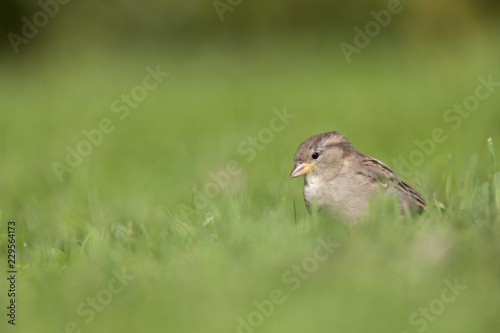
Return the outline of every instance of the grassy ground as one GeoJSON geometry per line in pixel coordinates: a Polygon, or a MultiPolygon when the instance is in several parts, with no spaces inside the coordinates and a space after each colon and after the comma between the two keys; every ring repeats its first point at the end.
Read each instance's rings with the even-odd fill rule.
{"type": "MultiPolygon", "coordinates": [[[[119,332],[124,331],[193,332],[494,332],[499,326],[500,193],[492,157],[499,154],[500,91],[493,91],[470,115],[451,122],[443,118],[445,111],[475,93],[479,76],[500,81],[494,40],[451,45],[390,44],[382,38],[347,64],[338,47],[339,39],[321,39],[305,38],[226,43],[204,42],[195,47],[139,47],[132,58],[125,52],[100,48],[79,49],[74,56],[56,56],[57,52],[33,55],[25,54],[2,63],[0,133],[1,206],[0,259],[2,270],[6,270],[7,221],[16,220],[17,260],[17,332],[119,332]],[[389,164],[425,195],[429,208],[421,217],[404,221],[393,217],[390,209],[376,209],[371,217],[355,228],[309,216],[302,201],[302,180],[288,180],[295,149],[308,136],[336,129],[348,137],[356,148],[389,164]],[[129,112],[113,112],[112,103],[142,84],[149,66],[170,74],[129,112]],[[58,177],[53,162],[66,165],[67,149],[85,148],[83,131],[97,129],[105,118],[107,131],[89,153],[58,177]],[[424,156],[407,171],[400,163],[413,155],[424,156]],[[429,144],[435,129],[442,129],[446,139],[429,144]],[[287,123],[272,121],[284,109],[291,115],[287,123]],[[427,142],[427,154],[423,150],[414,141],[427,142]],[[270,133],[271,122],[281,127],[270,133]],[[215,177],[225,185],[217,187],[215,177]]],[[[0,279],[3,313],[7,302],[7,279],[0,279]]],[[[8,326],[3,314],[1,326],[8,326]]]]}

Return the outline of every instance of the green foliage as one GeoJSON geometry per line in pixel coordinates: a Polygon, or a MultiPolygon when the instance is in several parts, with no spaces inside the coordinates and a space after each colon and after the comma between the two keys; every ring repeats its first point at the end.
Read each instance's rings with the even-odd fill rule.
{"type": "MultiPolygon", "coordinates": [[[[267,36],[227,52],[228,44],[184,45],[175,49],[150,46],[133,54],[90,47],[70,55],[18,60],[1,64],[0,167],[1,206],[0,263],[5,268],[7,238],[5,221],[16,220],[19,281],[18,332],[63,332],[68,322],[75,321],[84,332],[156,331],[177,332],[237,332],[240,318],[247,319],[277,288],[286,297],[254,332],[415,332],[425,324],[412,325],[408,318],[440,297],[446,280],[468,286],[442,312],[426,322],[426,332],[494,332],[498,327],[500,256],[499,178],[493,158],[498,151],[500,90],[486,100],[456,130],[443,120],[443,112],[473,93],[480,75],[500,80],[497,68],[498,43],[479,45],[473,40],[460,52],[432,43],[420,45],[418,50],[377,40],[347,66],[332,36],[286,40],[267,36]],[[355,228],[308,214],[302,200],[302,180],[288,178],[297,145],[310,135],[336,129],[348,137],[357,149],[383,161],[396,170],[399,156],[407,157],[438,126],[448,135],[404,180],[423,193],[429,206],[422,216],[399,219],[391,202],[375,208],[372,215],[355,228]],[[55,161],[65,164],[66,146],[74,148],[85,138],[81,131],[95,129],[103,118],[111,119],[115,127],[60,183],[51,165],[55,161]],[[122,120],[111,108],[113,101],[142,83],[148,66],[158,65],[171,74],[122,120]],[[251,157],[239,150],[239,145],[269,128],[274,109],[284,109],[296,117],[251,157]],[[230,161],[236,161],[242,169],[205,204],[198,205],[199,194],[230,161]],[[310,264],[320,243],[328,240],[339,245],[312,269],[310,264]],[[112,284],[124,268],[128,277],[119,292],[108,294],[112,284]],[[88,297],[107,301],[92,317],[88,297]],[[291,272],[297,267],[309,267],[302,279],[291,272]]],[[[6,279],[0,280],[0,292],[7,290],[6,279]]]]}

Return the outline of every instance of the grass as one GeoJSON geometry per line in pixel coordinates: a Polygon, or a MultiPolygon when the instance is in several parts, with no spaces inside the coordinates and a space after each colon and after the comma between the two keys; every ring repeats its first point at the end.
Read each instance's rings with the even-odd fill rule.
{"type": "MultiPolygon", "coordinates": [[[[442,118],[445,110],[475,92],[477,76],[492,73],[497,81],[500,73],[494,72],[497,50],[479,44],[460,53],[424,44],[433,57],[421,57],[403,46],[383,50],[368,47],[348,66],[336,47],[311,43],[311,39],[254,42],[226,53],[227,44],[206,44],[180,51],[160,49],[139,51],[132,57],[104,49],[82,50],[70,60],[52,54],[2,63],[1,92],[4,111],[0,117],[1,221],[0,241],[1,267],[6,267],[6,220],[17,221],[18,287],[18,332],[64,332],[76,325],[84,332],[156,331],[203,332],[416,332],[493,332],[498,326],[500,256],[499,180],[494,160],[500,140],[498,133],[500,93],[495,92],[454,131],[442,118]],[[421,191],[429,206],[424,215],[403,221],[393,215],[392,207],[376,209],[371,217],[355,228],[308,215],[302,200],[302,180],[288,180],[295,148],[309,135],[336,129],[348,137],[357,149],[396,167],[399,155],[406,157],[417,148],[413,140],[429,138],[434,128],[443,129],[448,137],[404,180],[421,191]],[[82,130],[96,128],[103,118],[110,118],[116,127],[59,183],[51,165],[54,161],[64,162],[67,144],[74,148],[84,138],[82,130]],[[111,102],[142,82],[147,67],[158,64],[171,75],[123,120],[110,110],[111,102]],[[239,152],[239,145],[269,126],[274,110],[285,108],[296,117],[257,151],[254,158],[239,152]],[[204,205],[195,204],[200,192],[213,180],[211,173],[221,173],[232,160],[242,169],[204,205]],[[447,283],[456,280],[467,287],[450,303],[438,302],[447,283]],[[321,240],[339,244],[324,262],[313,258],[321,240]],[[112,294],[110,284],[124,270],[129,278],[121,291],[112,294]],[[256,322],[258,327],[239,327],[239,318],[256,322]],[[429,320],[419,314],[420,308],[434,307],[429,320]],[[269,304],[275,290],[282,293],[278,303],[269,304]],[[100,299],[93,311],[88,303],[100,299]]],[[[7,281],[1,278],[2,304],[6,304],[7,281]]]]}

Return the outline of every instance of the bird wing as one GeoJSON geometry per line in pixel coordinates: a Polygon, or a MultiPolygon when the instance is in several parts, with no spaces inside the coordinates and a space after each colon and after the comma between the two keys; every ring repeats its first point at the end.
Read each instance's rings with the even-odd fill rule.
{"type": "Polygon", "coordinates": [[[419,212],[423,211],[426,207],[425,201],[421,194],[419,193],[410,186],[399,179],[389,167],[380,161],[369,156],[363,154],[362,165],[364,170],[363,174],[368,177],[377,182],[384,188],[387,190],[395,190],[398,194],[410,197],[412,202],[419,212]]]}

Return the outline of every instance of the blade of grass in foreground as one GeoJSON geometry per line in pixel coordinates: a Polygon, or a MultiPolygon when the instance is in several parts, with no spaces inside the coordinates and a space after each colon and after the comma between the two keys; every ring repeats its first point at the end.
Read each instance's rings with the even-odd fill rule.
{"type": "Polygon", "coordinates": [[[495,209],[495,207],[498,207],[499,200],[498,195],[498,183],[496,177],[497,177],[496,172],[496,165],[494,152],[494,148],[491,136],[489,139],[488,137],[488,147],[492,163],[493,169],[492,173],[489,178],[489,187],[490,201],[490,205],[492,209],[495,209]]]}
{"type": "Polygon", "coordinates": [[[452,196],[451,198],[452,192],[452,180],[453,176],[451,164],[451,155],[448,155],[448,173],[446,181],[446,188],[445,192],[446,202],[446,207],[449,209],[452,205],[452,196]]]}
{"type": "Polygon", "coordinates": [[[293,207],[294,221],[296,225],[297,223],[296,208],[296,204],[294,198],[293,200],[293,207]]]}

